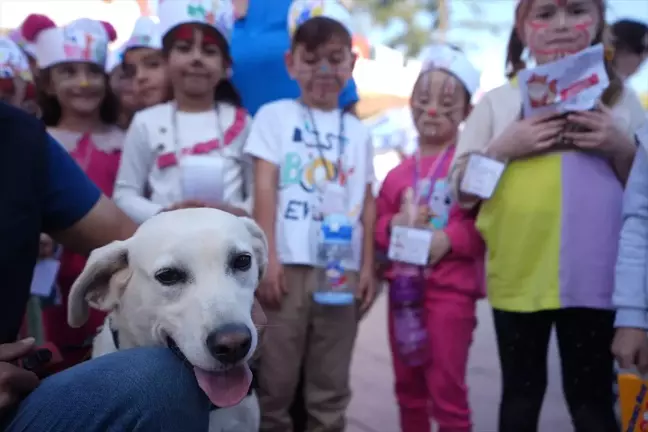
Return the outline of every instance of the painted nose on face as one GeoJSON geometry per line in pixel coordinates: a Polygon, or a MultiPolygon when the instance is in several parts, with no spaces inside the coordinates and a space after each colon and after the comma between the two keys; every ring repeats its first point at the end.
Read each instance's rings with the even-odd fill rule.
{"type": "Polygon", "coordinates": [[[209,333],[206,339],[206,345],[211,355],[217,360],[225,365],[233,365],[241,361],[248,353],[252,344],[252,334],[250,330],[245,324],[226,324],[209,333]]]}

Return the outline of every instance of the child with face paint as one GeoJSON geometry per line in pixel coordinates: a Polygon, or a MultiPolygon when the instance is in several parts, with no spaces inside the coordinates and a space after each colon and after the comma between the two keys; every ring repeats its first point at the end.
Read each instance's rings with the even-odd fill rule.
{"type": "Polygon", "coordinates": [[[610,83],[596,109],[554,118],[547,116],[520,119],[522,101],[515,77],[516,72],[525,67],[522,56],[525,51],[540,65],[578,52],[603,40],[605,4],[603,0],[521,0],[517,2],[515,26],[510,39],[507,61],[512,81],[485,94],[467,119],[458,143],[452,180],[461,204],[467,207],[479,205],[477,224],[487,247],[487,290],[493,309],[503,380],[499,431],[536,431],[547,382],[547,353],[551,332],[555,325],[562,365],[563,389],[576,431],[617,431],[618,427],[613,410],[613,359],[610,351],[615,315],[612,309],[612,294],[617,247],[620,230],[623,188],[635,153],[634,132],[646,119],[636,94],[616,76],[612,67],[606,62],[610,83]],[[459,188],[471,153],[480,153],[507,164],[491,199],[483,200],[460,192],[459,188]]]}
{"type": "Polygon", "coordinates": [[[138,107],[136,96],[133,86],[133,81],[131,77],[125,73],[121,59],[123,55],[123,48],[114,50],[110,52],[106,66],[106,72],[109,78],[109,83],[111,90],[118,99],[119,109],[118,116],[116,124],[123,130],[127,129],[135,112],[137,111],[138,107]]]}
{"type": "MultiPolygon", "coordinates": [[[[127,134],[124,154],[116,184],[115,201],[131,218],[140,223],[161,211],[189,207],[210,206],[241,215],[245,214],[251,204],[251,166],[243,155],[243,145],[247,136],[250,118],[241,106],[240,98],[229,80],[230,60],[226,28],[222,26],[221,16],[228,12],[225,2],[220,9],[212,10],[212,2],[191,0],[161,2],[159,9],[162,48],[174,97],[172,101],[153,106],[136,114],[127,134]],[[218,179],[221,198],[216,202],[185,197],[183,184],[190,174],[189,160],[195,161],[197,156],[213,166],[214,179],[218,179]]],[[[126,45],[126,68],[137,65],[136,91],[145,97],[146,104],[162,99],[165,93],[162,65],[156,63],[160,58],[152,38],[151,45],[126,45]]]]}
{"type": "MultiPolygon", "coordinates": [[[[418,366],[411,366],[399,350],[396,334],[407,332],[413,338],[415,329],[400,329],[395,304],[390,300],[389,329],[395,377],[396,396],[400,410],[400,425],[403,432],[427,432],[431,430],[430,413],[440,432],[472,431],[466,381],[467,360],[476,322],[476,301],[484,296],[483,277],[483,242],[474,225],[474,215],[461,210],[451,202],[447,176],[455,148],[459,125],[469,113],[471,97],[478,88],[480,75],[461,52],[447,45],[429,47],[423,54],[424,66],[414,87],[411,99],[411,109],[419,137],[419,147],[415,155],[406,159],[386,176],[376,201],[377,215],[375,238],[378,248],[387,255],[392,228],[396,226],[412,226],[433,231],[428,266],[420,269],[422,296],[422,330],[427,332],[428,360],[418,366]]],[[[394,262],[385,274],[391,290],[398,289],[395,283],[398,271],[394,262]]]]}
{"type": "Polygon", "coordinates": [[[0,101],[19,107],[35,115],[39,116],[39,110],[36,101],[36,87],[30,69],[27,57],[21,49],[12,39],[4,37],[0,37],[0,101]]]}
{"type": "MultiPolygon", "coordinates": [[[[116,38],[115,30],[110,24],[88,19],[79,19],[63,27],[58,27],[47,17],[40,15],[30,15],[21,28],[26,41],[33,44],[39,69],[38,95],[43,119],[49,133],[65,148],[91,179],[107,196],[112,196],[124,134],[116,125],[116,102],[109,87],[105,67],[108,43],[116,38]]],[[[92,310],[88,322],[81,328],[71,329],[67,323],[67,298],[72,284],[84,268],[86,257],[63,250],[57,282],[60,292],[60,304],[43,308],[43,322],[46,340],[52,342],[60,349],[63,356],[62,368],[68,367],[81,361],[90,353],[91,339],[103,322],[105,314],[96,310],[92,310]]]]}
{"type": "Polygon", "coordinates": [[[375,212],[371,187],[373,182],[372,149],[369,132],[358,119],[338,108],[338,97],[351,76],[354,60],[349,29],[350,13],[339,2],[298,0],[291,5],[289,19],[292,44],[286,58],[287,70],[301,88],[300,100],[284,99],[264,105],[256,114],[246,148],[247,153],[255,158],[254,216],[268,236],[270,257],[267,273],[257,292],[269,320],[263,343],[260,347],[259,393],[262,415],[262,431],[284,432],[294,429],[289,411],[303,366],[305,399],[308,416],[306,431],[343,431],[345,427],[345,412],[350,399],[349,370],[358,321],[374,299],[373,271],[374,259],[373,231],[375,212]],[[314,295],[324,271],[317,252],[323,215],[329,205],[346,214],[353,226],[353,257],[342,262],[350,286],[354,286],[357,303],[332,306],[315,301],[314,295]]]}
{"type": "Polygon", "coordinates": [[[124,46],[122,67],[126,76],[132,80],[133,87],[139,110],[169,101],[171,94],[171,88],[168,77],[166,61],[163,50],[159,24],[149,17],[140,17],[136,22],[131,36],[124,46]]]}

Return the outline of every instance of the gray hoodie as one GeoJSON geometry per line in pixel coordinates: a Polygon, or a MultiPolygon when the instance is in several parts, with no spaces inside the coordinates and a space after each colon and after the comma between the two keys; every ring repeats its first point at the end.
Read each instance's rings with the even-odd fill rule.
{"type": "Polygon", "coordinates": [[[637,151],[635,159],[626,187],[623,206],[623,225],[620,240],[618,258],[616,268],[616,278],[613,299],[614,305],[617,309],[615,327],[626,327],[639,328],[648,330],[648,154],[645,146],[640,146],[637,151]]]}

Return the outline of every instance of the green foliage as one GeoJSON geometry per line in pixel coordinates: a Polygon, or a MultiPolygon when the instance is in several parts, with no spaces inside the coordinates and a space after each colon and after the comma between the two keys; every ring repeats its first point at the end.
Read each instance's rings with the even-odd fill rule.
{"type": "MultiPolygon", "coordinates": [[[[394,22],[399,21],[405,25],[406,31],[384,42],[388,46],[395,48],[403,48],[408,56],[416,56],[424,46],[432,42],[445,42],[446,34],[451,25],[450,17],[451,5],[451,0],[353,0],[354,8],[367,14],[371,17],[373,25],[384,29],[394,22]],[[429,19],[420,19],[425,16],[429,19]]],[[[480,17],[483,3],[478,0],[455,0],[455,3],[461,3],[469,8],[471,18],[457,22],[452,22],[452,26],[472,30],[484,30],[494,33],[498,33],[500,29],[500,24],[484,22],[480,17]]],[[[462,46],[462,41],[452,41],[455,45],[462,46]]]]}

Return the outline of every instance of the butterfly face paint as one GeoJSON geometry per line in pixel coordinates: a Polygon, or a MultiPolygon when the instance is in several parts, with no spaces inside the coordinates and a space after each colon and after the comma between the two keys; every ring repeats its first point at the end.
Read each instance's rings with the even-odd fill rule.
{"type": "Polygon", "coordinates": [[[595,0],[523,0],[521,1],[533,1],[522,23],[521,35],[530,52],[539,64],[550,62],[578,52],[591,45],[601,24],[601,14],[595,0]]]}
{"type": "Polygon", "coordinates": [[[309,103],[317,107],[336,107],[339,95],[352,75],[354,57],[349,46],[339,39],[334,37],[310,52],[303,44],[297,44],[288,60],[288,67],[292,76],[299,84],[303,98],[309,103]]]}
{"type": "Polygon", "coordinates": [[[411,99],[411,107],[414,122],[420,137],[443,141],[450,139],[456,132],[459,125],[464,118],[467,109],[468,97],[463,85],[453,75],[441,70],[431,70],[421,74],[415,86],[411,99]]]}

